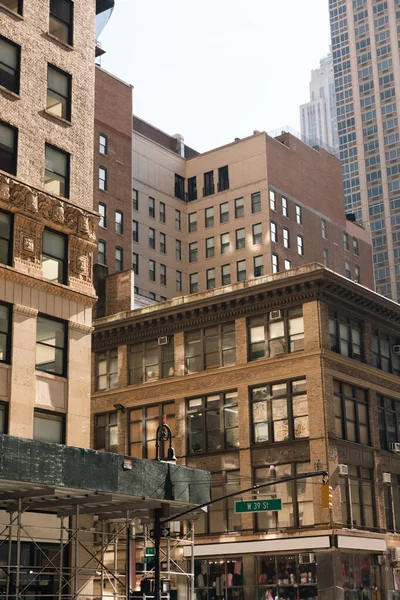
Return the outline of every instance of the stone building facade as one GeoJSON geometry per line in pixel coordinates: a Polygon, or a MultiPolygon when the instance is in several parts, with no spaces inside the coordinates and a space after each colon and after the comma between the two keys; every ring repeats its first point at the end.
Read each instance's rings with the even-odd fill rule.
{"type": "MultiPolygon", "coordinates": [[[[400,544],[400,476],[399,441],[400,312],[397,304],[315,263],[285,271],[132,311],[127,310],[95,321],[92,374],[92,447],[139,457],[155,458],[155,432],[164,414],[174,434],[173,444],[179,463],[212,471],[213,498],[237,492],[236,500],[252,498],[240,492],[256,483],[313,472],[317,464],[328,469],[333,492],[333,509],[321,506],[321,478],[278,484],[254,497],[261,501],[273,497],[282,498],[282,511],[236,515],[233,500],[215,503],[197,523],[194,566],[196,599],[234,598],[268,600],[275,597],[296,600],[321,597],[328,598],[390,597],[398,588],[397,560],[400,544]]],[[[142,563],[143,549],[138,546],[136,562],[142,563]]]]}

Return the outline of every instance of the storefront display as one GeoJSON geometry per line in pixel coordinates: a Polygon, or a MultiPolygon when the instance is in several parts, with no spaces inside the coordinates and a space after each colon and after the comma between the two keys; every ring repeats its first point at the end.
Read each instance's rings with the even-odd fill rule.
{"type": "Polygon", "coordinates": [[[237,557],[230,559],[210,559],[196,560],[194,573],[195,577],[195,582],[196,600],[244,600],[243,585],[243,561],[241,557],[237,557]]]}
{"type": "Polygon", "coordinates": [[[299,564],[299,555],[277,556],[265,556],[257,557],[257,600],[314,600],[317,596],[317,586],[316,563],[299,564]]]}

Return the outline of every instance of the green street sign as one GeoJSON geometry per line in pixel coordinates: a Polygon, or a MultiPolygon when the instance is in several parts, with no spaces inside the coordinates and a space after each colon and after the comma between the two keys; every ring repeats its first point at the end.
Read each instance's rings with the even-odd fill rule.
{"type": "Polygon", "coordinates": [[[235,507],[234,511],[236,514],[245,513],[256,513],[266,511],[275,511],[282,510],[282,499],[270,499],[268,500],[261,500],[239,501],[235,501],[235,507]]]}
{"type": "Polygon", "coordinates": [[[145,550],[145,555],[148,556],[154,556],[155,554],[155,547],[146,547],[145,550]]]}
{"type": "Polygon", "coordinates": [[[144,556],[144,563],[154,563],[155,559],[155,557],[153,556],[144,556]]]}

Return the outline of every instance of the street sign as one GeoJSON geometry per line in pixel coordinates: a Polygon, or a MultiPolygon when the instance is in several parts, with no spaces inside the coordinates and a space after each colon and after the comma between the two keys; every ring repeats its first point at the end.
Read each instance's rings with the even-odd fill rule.
{"type": "Polygon", "coordinates": [[[275,511],[282,510],[282,499],[269,499],[267,500],[261,500],[239,501],[235,501],[235,506],[234,511],[236,514],[245,513],[256,513],[266,511],[275,511]]]}
{"type": "Polygon", "coordinates": [[[154,556],[155,554],[155,547],[146,547],[145,550],[145,555],[148,556],[154,556]]]}
{"type": "Polygon", "coordinates": [[[146,556],[148,555],[144,556],[144,563],[148,564],[149,563],[154,563],[155,561],[155,557],[153,556],[146,556]]]}
{"type": "MultiPolygon", "coordinates": [[[[161,528],[160,531],[160,537],[162,538],[166,538],[170,537],[170,529],[168,528],[161,528]]],[[[154,539],[154,529],[151,529],[150,532],[150,538],[154,539]]]]}

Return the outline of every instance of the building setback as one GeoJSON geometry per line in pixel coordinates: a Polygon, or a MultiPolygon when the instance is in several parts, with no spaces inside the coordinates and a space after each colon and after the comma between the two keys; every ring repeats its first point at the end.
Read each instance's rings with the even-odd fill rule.
{"type": "MultiPolygon", "coordinates": [[[[282,511],[236,515],[233,499],[212,505],[196,525],[195,580],[196,598],[236,597],[246,599],[337,597],[340,587],[354,599],[362,590],[365,597],[389,595],[395,588],[393,561],[398,559],[400,516],[400,473],[398,416],[400,404],[400,311],[397,304],[316,263],[283,272],[188,296],[133,311],[128,310],[96,320],[93,341],[93,448],[153,459],[155,431],[163,414],[172,429],[179,464],[212,470],[213,498],[242,490],[256,483],[265,483],[272,479],[314,471],[316,463],[328,469],[333,492],[333,510],[322,508],[320,478],[281,484],[255,497],[261,501],[274,496],[282,499],[282,511]]],[[[136,562],[143,562],[138,545],[136,562]]]]}
{"type": "Polygon", "coordinates": [[[397,0],[374,1],[330,0],[329,5],[340,155],[342,161],[346,212],[355,214],[357,220],[370,228],[373,236],[375,278],[377,292],[398,301],[400,297],[399,271],[400,267],[399,167],[400,143],[398,120],[400,91],[398,74],[400,67],[398,47],[399,8],[397,0]]]}

